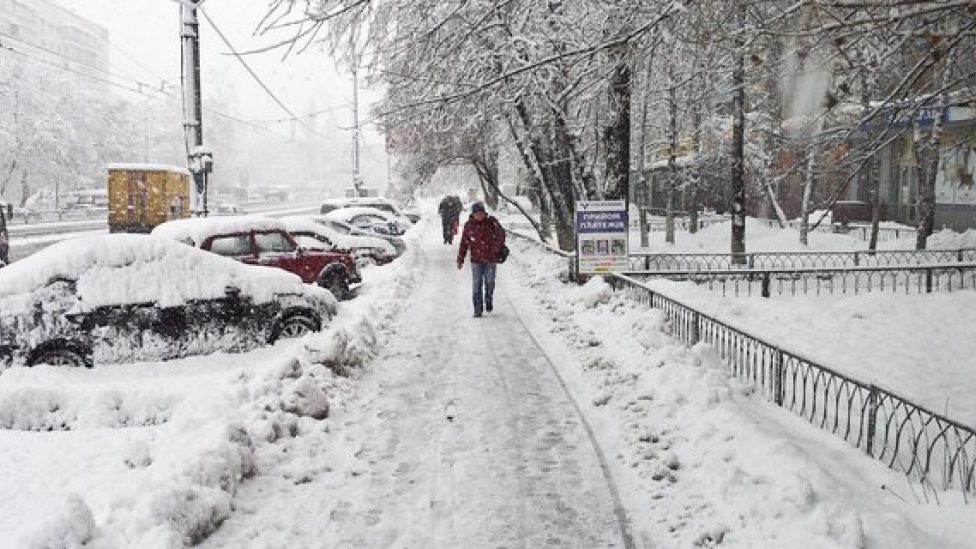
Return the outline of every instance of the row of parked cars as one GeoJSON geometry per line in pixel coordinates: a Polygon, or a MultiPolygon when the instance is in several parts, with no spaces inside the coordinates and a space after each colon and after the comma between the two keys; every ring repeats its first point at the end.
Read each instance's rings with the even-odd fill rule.
{"type": "Polygon", "coordinates": [[[336,313],[337,300],[350,299],[365,267],[390,263],[406,249],[401,236],[410,223],[378,210],[360,211],[345,208],[323,215],[274,219],[251,216],[235,216],[174,220],[156,227],[150,235],[116,234],[62,241],[0,270],[0,366],[45,364],[78,366],[166,359],[217,352],[241,352],[285,338],[299,337],[324,327],[336,313]]]}

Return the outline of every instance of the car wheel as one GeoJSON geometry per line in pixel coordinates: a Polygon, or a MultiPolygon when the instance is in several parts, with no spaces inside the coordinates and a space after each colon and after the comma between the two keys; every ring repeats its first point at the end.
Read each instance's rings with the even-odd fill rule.
{"type": "Polygon", "coordinates": [[[66,347],[54,347],[42,351],[36,354],[30,361],[30,365],[46,364],[52,366],[79,367],[91,367],[85,357],[77,350],[66,347]]]}
{"type": "Polygon", "coordinates": [[[313,332],[318,331],[319,327],[318,323],[306,316],[300,315],[292,315],[280,321],[275,331],[275,336],[272,341],[280,339],[293,339],[300,338],[313,332]]]}

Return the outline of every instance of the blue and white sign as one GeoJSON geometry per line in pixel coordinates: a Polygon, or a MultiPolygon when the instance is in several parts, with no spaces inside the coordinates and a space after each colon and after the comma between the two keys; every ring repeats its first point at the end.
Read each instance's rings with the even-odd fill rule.
{"type": "Polygon", "coordinates": [[[576,201],[577,254],[580,274],[595,274],[608,272],[612,270],[626,270],[628,266],[628,214],[624,200],[606,200],[602,201],[576,201]]]}

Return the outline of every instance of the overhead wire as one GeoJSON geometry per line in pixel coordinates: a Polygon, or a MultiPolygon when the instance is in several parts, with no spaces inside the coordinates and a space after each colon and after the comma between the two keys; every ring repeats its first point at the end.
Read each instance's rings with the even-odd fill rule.
{"type": "Polygon", "coordinates": [[[305,130],[308,134],[313,135],[326,140],[332,139],[320,133],[303,121],[301,117],[296,116],[292,110],[287,107],[281,99],[271,90],[251,67],[209,15],[203,8],[199,8],[198,10],[210,26],[248,73],[268,96],[291,118],[285,121],[294,121],[305,130]]]}
{"type": "MultiPolygon", "coordinates": [[[[170,100],[183,102],[179,98],[167,91],[138,80],[122,76],[88,64],[78,62],[52,50],[41,50],[49,54],[84,67],[98,70],[125,82],[125,84],[72,68],[19,49],[7,44],[0,42],[0,50],[5,50],[30,60],[36,63],[40,63],[70,74],[104,84],[148,98],[160,101],[170,100]],[[161,97],[147,93],[148,91],[165,96],[161,97]]],[[[208,107],[203,107],[204,112],[236,123],[247,127],[258,133],[275,136],[284,139],[284,137],[264,126],[222,112],[208,107]]]]}
{"type": "Polygon", "coordinates": [[[153,87],[152,85],[141,81],[129,75],[111,71],[105,68],[83,62],[69,57],[57,51],[0,31],[0,36],[16,42],[27,47],[44,52],[46,54],[60,58],[72,64],[99,72],[108,76],[135,83],[140,86],[153,87]]]}

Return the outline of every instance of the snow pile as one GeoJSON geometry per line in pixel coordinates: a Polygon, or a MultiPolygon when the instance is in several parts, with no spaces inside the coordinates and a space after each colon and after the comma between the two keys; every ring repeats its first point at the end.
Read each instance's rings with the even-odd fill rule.
{"type": "MultiPolygon", "coordinates": [[[[927,249],[936,250],[950,250],[964,248],[976,248],[976,229],[970,229],[962,233],[956,232],[950,229],[944,229],[934,233],[927,239],[927,249]]],[[[914,234],[909,237],[903,238],[878,243],[878,248],[884,250],[914,250],[916,246],[916,240],[914,234]]]]}
{"type": "MultiPolygon", "coordinates": [[[[176,397],[155,391],[123,391],[113,388],[90,393],[82,393],[66,390],[62,387],[54,388],[27,385],[14,388],[0,385],[0,429],[31,431],[50,431],[101,428],[118,428],[159,425],[167,421],[176,397]]],[[[50,368],[45,365],[37,368],[50,368]]]]}
{"type": "Polygon", "coordinates": [[[971,316],[976,304],[976,291],[908,295],[882,292],[859,295],[779,296],[746,299],[720,296],[692,283],[655,280],[647,283],[652,288],[690,305],[711,316],[862,382],[878,385],[936,412],[970,426],[976,426],[976,366],[971,359],[976,353],[976,340],[972,336],[971,316]]]}
{"type": "Polygon", "coordinates": [[[608,283],[601,277],[598,276],[591,279],[584,285],[574,289],[572,296],[575,302],[582,304],[587,309],[592,309],[597,305],[608,301],[612,293],[612,289],[608,283]]]}
{"type": "Polygon", "coordinates": [[[97,528],[91,511],[85,503],[76,496],[70,496],[63,504],[54,509],[49,510],[43,522],[44,526],[34,533],[20,540],[18,546],[27,549],[57,549],[61,548],[70,549],[84,547],[91,543],[97,534],[97,528]]]}
{"type": "Polygon", "coordinates": [[[976,524],[963,518],[972,511],[958,497],[944,496],[938,509],[925,507],[921,502],[895,498],[886,492],[911,495],[913,488],[903,475],[887,469],[836,438],[755,396],[756,386],[729,377],[721,360],[709,346],[684,347],[667,336],[666,316],[618,293],[588,309],[577,301],[582,289],[556,283],[540,263],[548,261],[544,253],[518,243],[519,251],[513,256],[527,277],[526,299],[538,299],[540,314],[534,319],[565,378],[597,430],[608,455],[615,455],[614,474],[630,513],[635,536],[663,546],[804,547],[924,546],[964,547],[976,536],[976,524]]]}
{"type": "MultiPolygon", "coordinates": [[[[790,228],[782,229],[777,226],[770,227],[767,221],[749,217],[746,221],[746,252],[781,252],[798,250],[832,252],[861,250],[866,248],[866,243],[851,236],[819,231],[809,232],[809,244],[805,247],[800,247],[798,231],[790,228]]],[[[661,253],[730,253],[731,220],[706,227],[693,234],[687,231],[675,231],[675,245],[664,243],[664,232],[649,232],[649,246],[645,249],[639,248],[640,238],[639,231],[632,231],[630,238],[632,250],[661,253]]]]}

